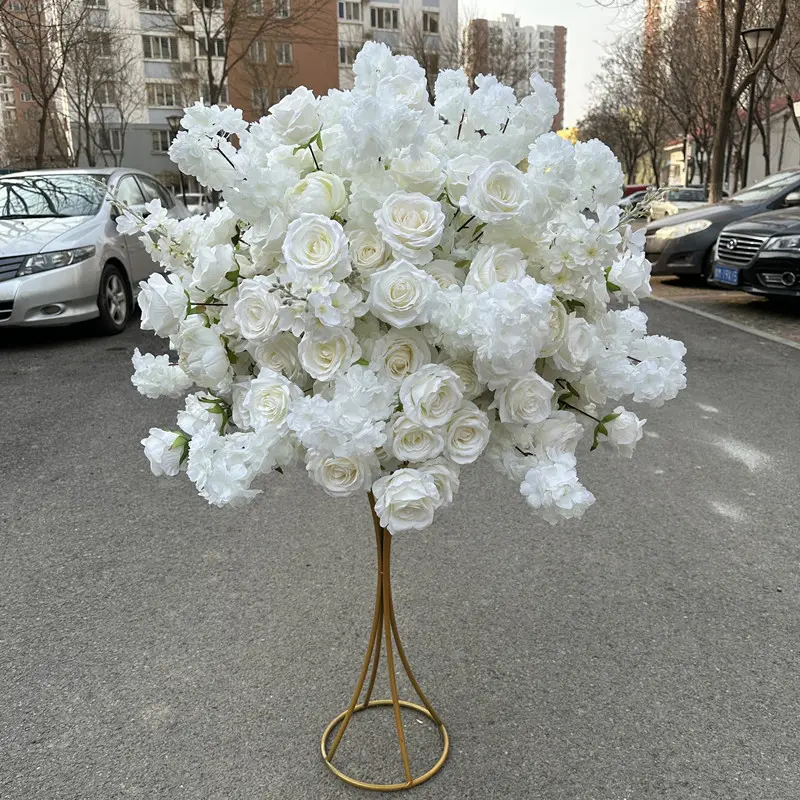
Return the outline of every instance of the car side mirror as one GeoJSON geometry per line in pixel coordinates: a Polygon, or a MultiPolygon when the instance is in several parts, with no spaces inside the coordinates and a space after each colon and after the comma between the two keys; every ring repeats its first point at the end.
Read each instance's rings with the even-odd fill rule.
{"type": "Polygon", "coordinates": [[[800,191],[796,190],[787,194],[784,199],[784,206],[789,207],[793,207],[800,206],[800,191]]]}

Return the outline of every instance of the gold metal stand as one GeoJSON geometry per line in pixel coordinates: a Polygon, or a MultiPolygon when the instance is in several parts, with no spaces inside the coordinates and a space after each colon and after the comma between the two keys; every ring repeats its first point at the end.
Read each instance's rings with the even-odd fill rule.
{"type": "Polygon", "coordinates": [[[411,788],[428,780],[441,769],[449,752],[449,736],[441,720],[422,691],[408,663],[399,635],[393,606],[390,577],[391,534],[381,526],[374,509],[374,496],[370,493],[369,497],[375,531],[378,561],[378,578],[373,623],[367,650],[358,682],[347,710],[338,715],[326,728],[321,741],[322,756],[329,769],[346,783],[359,788],[377,791],[397,791],[411,788]],[[384,784],[361,781],[347,776],[335,767],[332,761],[353,714],[371,708],[392,706],[405,777],[405,782],[384,784]],[[421,776],[414,777],[410,766],[400,708],[411,709],[424,715],[435,723],[441,735],[443,750],[436,764],[421,776]],[[371,700],[380,660],[382,637],[385,644],[391,694],[391,699],[371,700]],[[423,705],[398,699],[393,642],[408,678],[423,705]],[[359,702],[371,661],[372,667],[369,683],[363,702],[359,702]],[[327,743],[337,726],[340,726],[329,749],[327,743]]]}

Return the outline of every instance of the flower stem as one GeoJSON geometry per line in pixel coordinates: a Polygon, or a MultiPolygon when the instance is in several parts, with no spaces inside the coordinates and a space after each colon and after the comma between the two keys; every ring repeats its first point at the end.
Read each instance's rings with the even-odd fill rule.
{"type": "Polygon", "coordinates": [[[471,215],[457,230],[457,232],[459,232],[468,226],[473,219],[474,221],[475,215],[471,215]]]}
{"type": "Polygon", "coordinates": [[[561,401],[560,404],[561,405],[583,415],[599,424],[601,421],[597,418],[587,412],[568,403],[564,401],[561,401]]]}
{"type": "Polygon", "coordinates": [[[465,119],[466,109],[463,109],[457,132],[457,140],[460,139],[460,135],[462,130],[462,127],[465,119]]]}
{"type": "Polygon", "coordinates": [[[309,142],[307,146],[314,162],[316,170],[319,171],[320,169],[319,165],[315,156],[311,143],[309,142]]]}

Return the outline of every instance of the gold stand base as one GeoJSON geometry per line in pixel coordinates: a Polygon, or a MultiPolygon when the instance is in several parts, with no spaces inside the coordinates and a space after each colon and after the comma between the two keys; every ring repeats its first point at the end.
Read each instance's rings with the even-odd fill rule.
{"type": "Polygon", "coordinates": [[[326,766],[339,778],[354,787],[376,791],[397,791],[411,788],[428,780],[441,769],[449,753],[449,736],[441,720],[422,691],[410,667],[399,637],[392,599],[390,570],[391,534],[381,526],[374,509],[374,496],[370,493],[369,497],[376,537],[378,564],[378,579],[372,629],[367,650],[357,685],[347,710],[338,715],[326,728],[321,741],[321,753],[326,766]],[[333,758],[353,715],[371,708],[393,707],[396,728],[405,777],[403,782],[384,784],[362,781],[347,776],[333,765],[333,758]],[[411,769],[401,716],[401,707],[422,713],[437,726],[442,737],[443,749],[439,759],[432,768],[419,777],[414,777],[411,769]],[[391,693],[391,699],[370,700],[375,683],[380,659],[382,637],[384,641],[391,693]],[[394,651],[395,647],[407,677],[421,701],[422,705],[399,699],[395,671],[394,651]],[[372,667],[370,679],[364,700],[359,701],[371,663],[372,667]],[[329,749],[328,741],[338,725],[338,731],[329,749]]]}

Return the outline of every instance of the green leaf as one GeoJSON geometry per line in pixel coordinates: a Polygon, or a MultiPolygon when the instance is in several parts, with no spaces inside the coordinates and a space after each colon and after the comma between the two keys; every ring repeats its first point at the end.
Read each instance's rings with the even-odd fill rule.
{"type": "Polygon", "coordinates": [[[225,273],[225,279],[232,283],[237,283],[239,276],[239,271],[238,267],[225,273]]]}
{"type": "Polygon", "coordinates": [[[611,292],[617,292],[621,291],[621,287],[607,280],[606,283],[607,289],[611,292]]]}
{"type": "Polygon", "coordinates": [[[605,423],[610,422],[619,417],[621,413],[613,413],[613,412],[608,414],[602,418],[601,423],[605,423]]]}
{"type": "Polygon", "coordinates": [[[363,358],[360,358],[356,363],[363,366],[369,366],[369,361],[363,358]]]}

